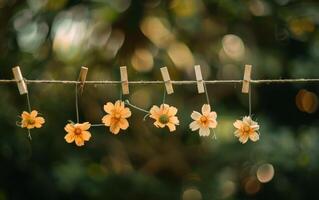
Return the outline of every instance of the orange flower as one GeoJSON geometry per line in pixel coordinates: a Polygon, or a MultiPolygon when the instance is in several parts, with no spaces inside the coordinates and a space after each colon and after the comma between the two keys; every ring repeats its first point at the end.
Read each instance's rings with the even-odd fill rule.
{"type": "Polygon", "coordinates": [[[176,130],[176,126],[174,125],[179,125],[179,121],[177,117],[174,115],[176,115],[178,110],[174,107],[167,104],[163,104],[159,107],[155,105],[151,108],[150,113],[150,118],[152,118],[156,120],[154,123],[154,125],[158,128],[163,128],[166,126],[168,127],[170,132],[172,132],[176,130]]]}
{"type": "Polygon", "coordinates": [[[202,107],[202,114],[198,112],[194,111],[192,112],[191,117],[194,121],[189,125],[189,128],[193,131],[195,131],[199,129],[199,135],[202,136],[209,136],[210,132],[210,128],[216,128],[217,126],[217,122],[216,120],[217,116],[216,112],[211,112],[211,108],[210,105],[206,104],[205,103],[202,107]]]}
{"type": "Polygon", "coordinates": [[[125,118],[129,118],[131,116],[131,112],[129,108],[125,107],[125,105],[123,101],[118,100],[118,101],[115,102],[115,104],[108,102],[104,107],[105,112],[108,113],[108,114],[103,117],[102,120],[102,121],[105,125],[110,127],[110,132],[112,132],[114,134],[118,134],[121,129],[124,130],[126,130],[129,126],[128,120],[125,118]]]}
{"type": "Polygon", "coordinates": [[[65,142],[72,143],[74,140],[77,146],[82,146],[84,145],[84,141],[89,141],[89,140],[91,137],[91,133],[88,131],[91,126],[92,125],[88,122],[84,122],[86,123],[80,123],[74,124],[70,123],[65,126],[65,128],[64,128],[67,133],[64,138],[67,141],[65,142]]]}
{"type": "Polygon", "coordinates": [[[30,113],[29,113],[25,111],[21,114],[22,121],[21,122],[21,127],[24,128],[30,129],[37,128],[41,128],[44,123],[45,123],[45,119],[42,117],[38,117],[38,112],[35,110],[34,110],[30,113]]]}
{"type": "Polygon", "coordinates": [[[250,116],[246,116],[241,120],[235,120],[237,121],[233,124],[236,129],[237,127],[237,129],[234,134],[235,134],[236,137],[238,137],[240,142],[244,144],[245,143],[249,140],[247,139],[253,140],[251,141],[256,142],[258,139],[259,141],[259,132],[258,134],[259,127],[258,123],[252,120],[250,116]]]}

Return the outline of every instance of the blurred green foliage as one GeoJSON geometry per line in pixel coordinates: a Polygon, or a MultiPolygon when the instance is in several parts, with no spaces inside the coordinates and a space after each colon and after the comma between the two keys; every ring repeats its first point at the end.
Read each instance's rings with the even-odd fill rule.
{"type": "MultiPolygon", "coordinates": [[[[0,84],[0,115],[0,199],[128,199],[132,200],[155,199],[181,199],[186,200],[217,199],[316,199],[319,195],[316,186],[319,182],[318,87],[312,84],[254,85],[252,92],[253,113],[261,127],[261,139],[256,143],[241,145],[233,135],[234,129],[231,123],[248,113],[248,96],[240,93],[240,84],[209,85],[208,90],[213,108],[218,114],[217,140],[202,138],[188,129],[191,111],[200,109],[205,100],[205,95],[197,95],[196,85],[176,86],[174,95],[167,96],[167,103],[176,106],[181,123],[174,134],[164,129],[156,129],[150,120],[143,121],[143,113],[133,109],[133,116],[129,119],[130,128],[116,136],[101,126],[90,129],[93,136],[82,149],[64,141],[64,125],[75,118],[74,85],[50,84],[28,84],[32,107],[40,111],[47,121],[44,128],[32,131],[33,141],[28,140],[26,131],[16,126],[17,117],[22,111],[27,109],[25,96],[20,96],[15,84],[0,84]]],[[[117,0],[0,0],[0,79],[12,79],[11,68],[19,64],[26,79],[49,79],[76,80],[81,65],[89,67],[88,80],[119,80],[119,66],[128,65],[130,80],[161,80],[159,67],[168,66],[173,80],[194,80],[193,65],[201,64],[205,79],[242,79],[243,64],[251,63],[254,67],[253,74],[254,79],[282,78],[314,78],[319,76],[319,3],[315,0],[117,0]]],[[[99,124],[104,113],[102,107],[108,100],[113,102],[120,97],[120,87],[113,85],[86,85],[80,100],[80,120],[99,124]]],[[[162,102],[163,85],[130,85],[131,94],[126,97],[134,104],[147,109],[162,102]]]]}

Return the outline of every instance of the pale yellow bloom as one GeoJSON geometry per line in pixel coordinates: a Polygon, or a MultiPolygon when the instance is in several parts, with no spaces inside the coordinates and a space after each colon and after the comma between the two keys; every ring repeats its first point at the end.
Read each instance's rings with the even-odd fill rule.
{"type": "Polygon", "coordinates": [[[21,122],[21,127],[24,128],[30,129],[37,128],[41,128],[44,123],[45,123],[45,119],[42,117],[38,117],[38,112],[35,110],[34,110],[30,113],[29,113],[25,111],[21,114],[22,121],[21,122]]]}
{"type": "Polygon", "coordinates": [[[194,111],[192,112],[191,117],[194,121],[189,125],[189,128],[193,131],[195,131],[199,129],[199,135],[202,136],[209,136],[210,134],[210,128],[216,128],[217,126],[217,122],[216,120],[217,116],[216,112],[211,112],[211,108],[210,105],[206,104],[205,103],[202,107],[202,114],[196,111],[194,111]]]}
{"type": "Polygon", "coordinates": [[[91,139],[91,134],[88,130],[90,129],[91,125],[89,122],[84,122],[86,123],[80,123],[74,124],[70,123],[65,126],[65,128],[64,128],[67,133],[64,138],[67,141],[65,142],[72,143],[74,140],[76,144],[78,146],[83,146],[85,141],[89,141],[90,137],[91,139]]]}
{"type": "Polygon", "coordinates": [[[172,132],[176,130],[176,125],[179,125],[179,121],[177,117],[174,115],[176,115],[178,111],[176,107],[170,106],[167,104],[163,104],[159,107],[155,105],[151,108],[150,113],[150,118],[155,119],[154,125],[158,128],[163,128],[166,126],[168,127],[170,132],[172,132]]]}
{"type": "Polygon", "coordinates": [[[250,116],[246,116],[241,120],[236,120],[233,125],[237,129],[234,134],[235,134],[236,137],[238,137],[240,142],[244,144],[245,143],[250,139],[251,141],[256,142],[258,139],[259,141],[259,132],[258,134],[259,127],[258,123],[252,120],[250,116]]]}
{"type": "Polygon", "coordinates": [[[128,120],[125,118],[129,118],[131,116],[131,112],[129,108],[127,107],[125,107],[125,105],[123,101],[118,100],[118,101],[115,102],[115,104],[108,102],[104,107],[105,112],[108,113],[108,114],[103,117],[102,120],[102,121],[105,125],[110,127],[110,132],[112,132],[114,134],[118,134],[121,129],[124,130],[126,130],[129,126],[128,120]]]}

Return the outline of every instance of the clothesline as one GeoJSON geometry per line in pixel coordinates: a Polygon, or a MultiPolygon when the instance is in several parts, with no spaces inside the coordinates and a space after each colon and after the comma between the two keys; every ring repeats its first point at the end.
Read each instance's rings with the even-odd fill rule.
{"type": "MultiPolygon", "coordinates": [[[[272,79],[254,80],[250,80],[250,83],[255,84],[274,84],[295,83],[312,83],[319,82],[319,78],[317,79],[307,79],[301,78],[299,79],[272,79]]],[[[80,84],[84,82],[79,81],[65,80],[30,80],[24,79],[27,84],[35,83],[33,84],[80,84]]],[[[206,84],[220,84],[237,83],[241,83],[244,81],[242,80],[204,80],[203,82],[206,84]]],[[[160,80],[154,81],[141,80],[139,81],[128,81],[128,84],[140,84],[144,85],[151,84],[162,84],[166,82],[162,81],[158,81],[160,80]]],[[[100,81],[85,81],[84,83],[87,84],[120,84],[124,82],[120,81],[102,80],[100,81]]],[[[177,81],[171,80],[170,82],[175,85],[184,85],[197,84],[197,80],[187,80],[177,81]]],[[[16,83],[18,81],[14,80],[4,79],[0,79],[0,84],[12,83],[16,83]]]]}

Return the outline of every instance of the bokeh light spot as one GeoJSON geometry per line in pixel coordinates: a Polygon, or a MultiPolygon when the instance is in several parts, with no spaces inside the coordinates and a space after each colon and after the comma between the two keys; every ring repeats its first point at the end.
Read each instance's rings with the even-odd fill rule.
{"type": "Polygon", "coordinates": [[[182,200],[202,200],[202,195],[200,191],[198,189],[194,188],[189,188],[185,190],[182,195],[182,200]]]}
{"type": "Polygon", "coordinates": [[[153,57],[152,53],[148,50],[144,48],[139,48],[135,50],[133,55],[131,59],[131,63],[134,69],[135,69],[140,72],[146,72],[150,71],[153,67],[154,61],[153,62],[153,57]]]}
{"type": "Polygon", "coordinates": [[[295,99],[296,103],[297,106],[300,111],[309,113],[313,113],[317,110],[318,106],[318,98],[316,94],[312,92],[308,91],[304,89],[301,89],[297,94],[295,99]]]}
{"type": "Polygon", "coordinates": [[[260,182],[258,182],[258,180],[254,177],[251,177],[247,178],[244,182],[244,188],[246,193],[251,195],[254,194],[255,194],[260,191],[261,187],[260,182]]]}
{"type": "Polygon", "coordinates": [[[245,54],[245,47],[243,42],[241,38],[236,35],[230,34],[223,36],[222,42],[223,50],[228,57],[237,61],[239,61],[243,59],[245,54]]]}
{"type": "Polygon", "coordinates": [[[256,174],[258,179],[261,183],[266,183],[272,180],[274,176],[275,172],[273,165],[269,164],[270,163],[265,163],[267,164],[264,164],[258,167],[256,174]]]}
{"type": "Polygon", "coordinates": [[[185,69],[189,67],[193,67],[195,61],[193,55],[191,51],[186,45],[186,44],[180,42],[176,42],[176,43],[171,44],[168,49],[168,54],[171,59],[176,66],[177,67],[180,69],[185,69]]]}

